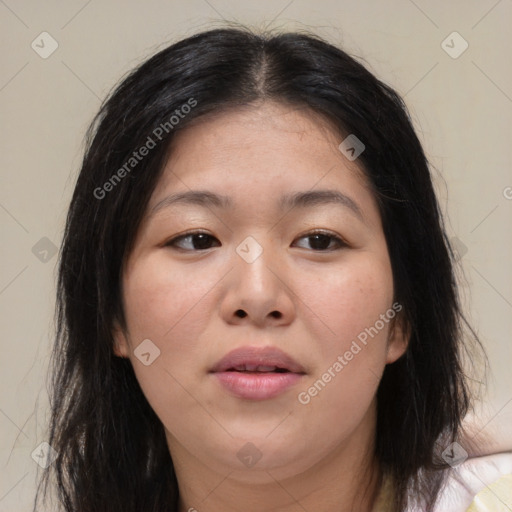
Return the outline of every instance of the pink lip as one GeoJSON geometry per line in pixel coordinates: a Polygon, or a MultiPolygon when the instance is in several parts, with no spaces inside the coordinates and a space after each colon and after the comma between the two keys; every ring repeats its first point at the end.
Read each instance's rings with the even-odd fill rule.
{"type": "Polygon", "coordinates": [[[237,397],[252,400],[264,400],[272,398],[280,394],[290,387],[297,383],[303,375],[294,373],[286,373],[248,374],[232,371],[230,372],[222,372],[214,374],[224,388],[237,397]]]}
{"type": "Polygon", "coordinates": [[[244,347],[231,351],[216,364],[211,371],[227,391],[240,398],[255,400],[262,400],[269,399],[278,395],[297,383],[305,373],[304,368],[284,352],[274,347],[261,348],[257,347],[244,347]],[[244,366],[255,367],[259,366],[274,367],[287,371],[282,373],[274,371],[236,371],[235,368],[244,366]]]}

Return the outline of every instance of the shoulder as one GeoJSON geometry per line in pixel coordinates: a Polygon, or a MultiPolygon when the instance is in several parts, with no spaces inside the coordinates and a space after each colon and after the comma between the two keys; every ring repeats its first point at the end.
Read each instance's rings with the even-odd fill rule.
{"type": "Polygon", "coordinates": [[[436,512],[486,512],[491,510],[495,512],[509,512],[512,508],[512,450],[483,456],[468,458],[462,463],[452,468],[449,473],[434,510],[436,512]]]}

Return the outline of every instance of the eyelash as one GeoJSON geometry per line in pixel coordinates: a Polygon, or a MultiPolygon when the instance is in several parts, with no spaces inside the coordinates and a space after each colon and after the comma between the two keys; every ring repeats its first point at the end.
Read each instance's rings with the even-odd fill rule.
{"type": "MultiPolygon", "coordinates": [[[[340,237],[330,232],[321,230],[315,230],[301,236],[299,239],[312,237],[316,235],[322,235],[330,238],[336,241],[338,248],[332,249],[323,249],[319,250],[311,249],[315,252],[330,252],[342,249],[348,247],[348,244],[340,237]]],[[[208,233],[203,231],[191,231],[178,236],[170,240],[164,244],[167,247],[175,247],[177,242],[183,239],[191,237],[195,235],[206,235],[213,239],[214,237],[208,233]]],[[[196,252],[209,249],[189,249],[177,248],[180,250],[187,252],[196,252]]]]}

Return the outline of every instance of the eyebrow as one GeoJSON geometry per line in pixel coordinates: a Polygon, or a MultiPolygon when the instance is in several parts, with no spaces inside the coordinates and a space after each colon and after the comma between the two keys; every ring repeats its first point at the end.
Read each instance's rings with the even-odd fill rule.
{"type": "MultiPolygon", "coordinates": [[[[298,192],[281,196],[278,202],[278,208],[282,211],[286,209],[299,208],[303,209],[310,208],[321,205],[331,204],[340,205],[352,211],[360,220],[364,222],[364,218],[361,209],[353,199],[337,190],[325,189],[302,192],[298,192]]],[[[204,207],[212,207],[218,209],[227,209],[232,208],[234,203],[229,196],[221,195],[205,190],[190,190],[188,191],[172,194],[164,198],[153,207],[149,215],[151,217],[159,211],[172,205],[179,204],[194,205],[204,207]]]]}

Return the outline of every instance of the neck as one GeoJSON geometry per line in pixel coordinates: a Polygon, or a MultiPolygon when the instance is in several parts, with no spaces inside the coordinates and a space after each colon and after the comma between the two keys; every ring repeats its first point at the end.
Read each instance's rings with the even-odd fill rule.
{"type": "Polygon", "coordinates": [[[241,510],[248,512],[303,512],[308,509],[317,512],[371,512],[381,484],[382,475],[374,456],[375,418],[375,411],[369,411],[370,416],[369,421],[365,421],[346,439],[316,464],[301,472],[296,473],[292,472],[283,477],[278,470],[269,469],[257,472],[253,469],[249,475],[228,467],[221,473],[211,469],[187,451],[168,435],[180,493],[179,512],[237,512],[241,510]]]}

